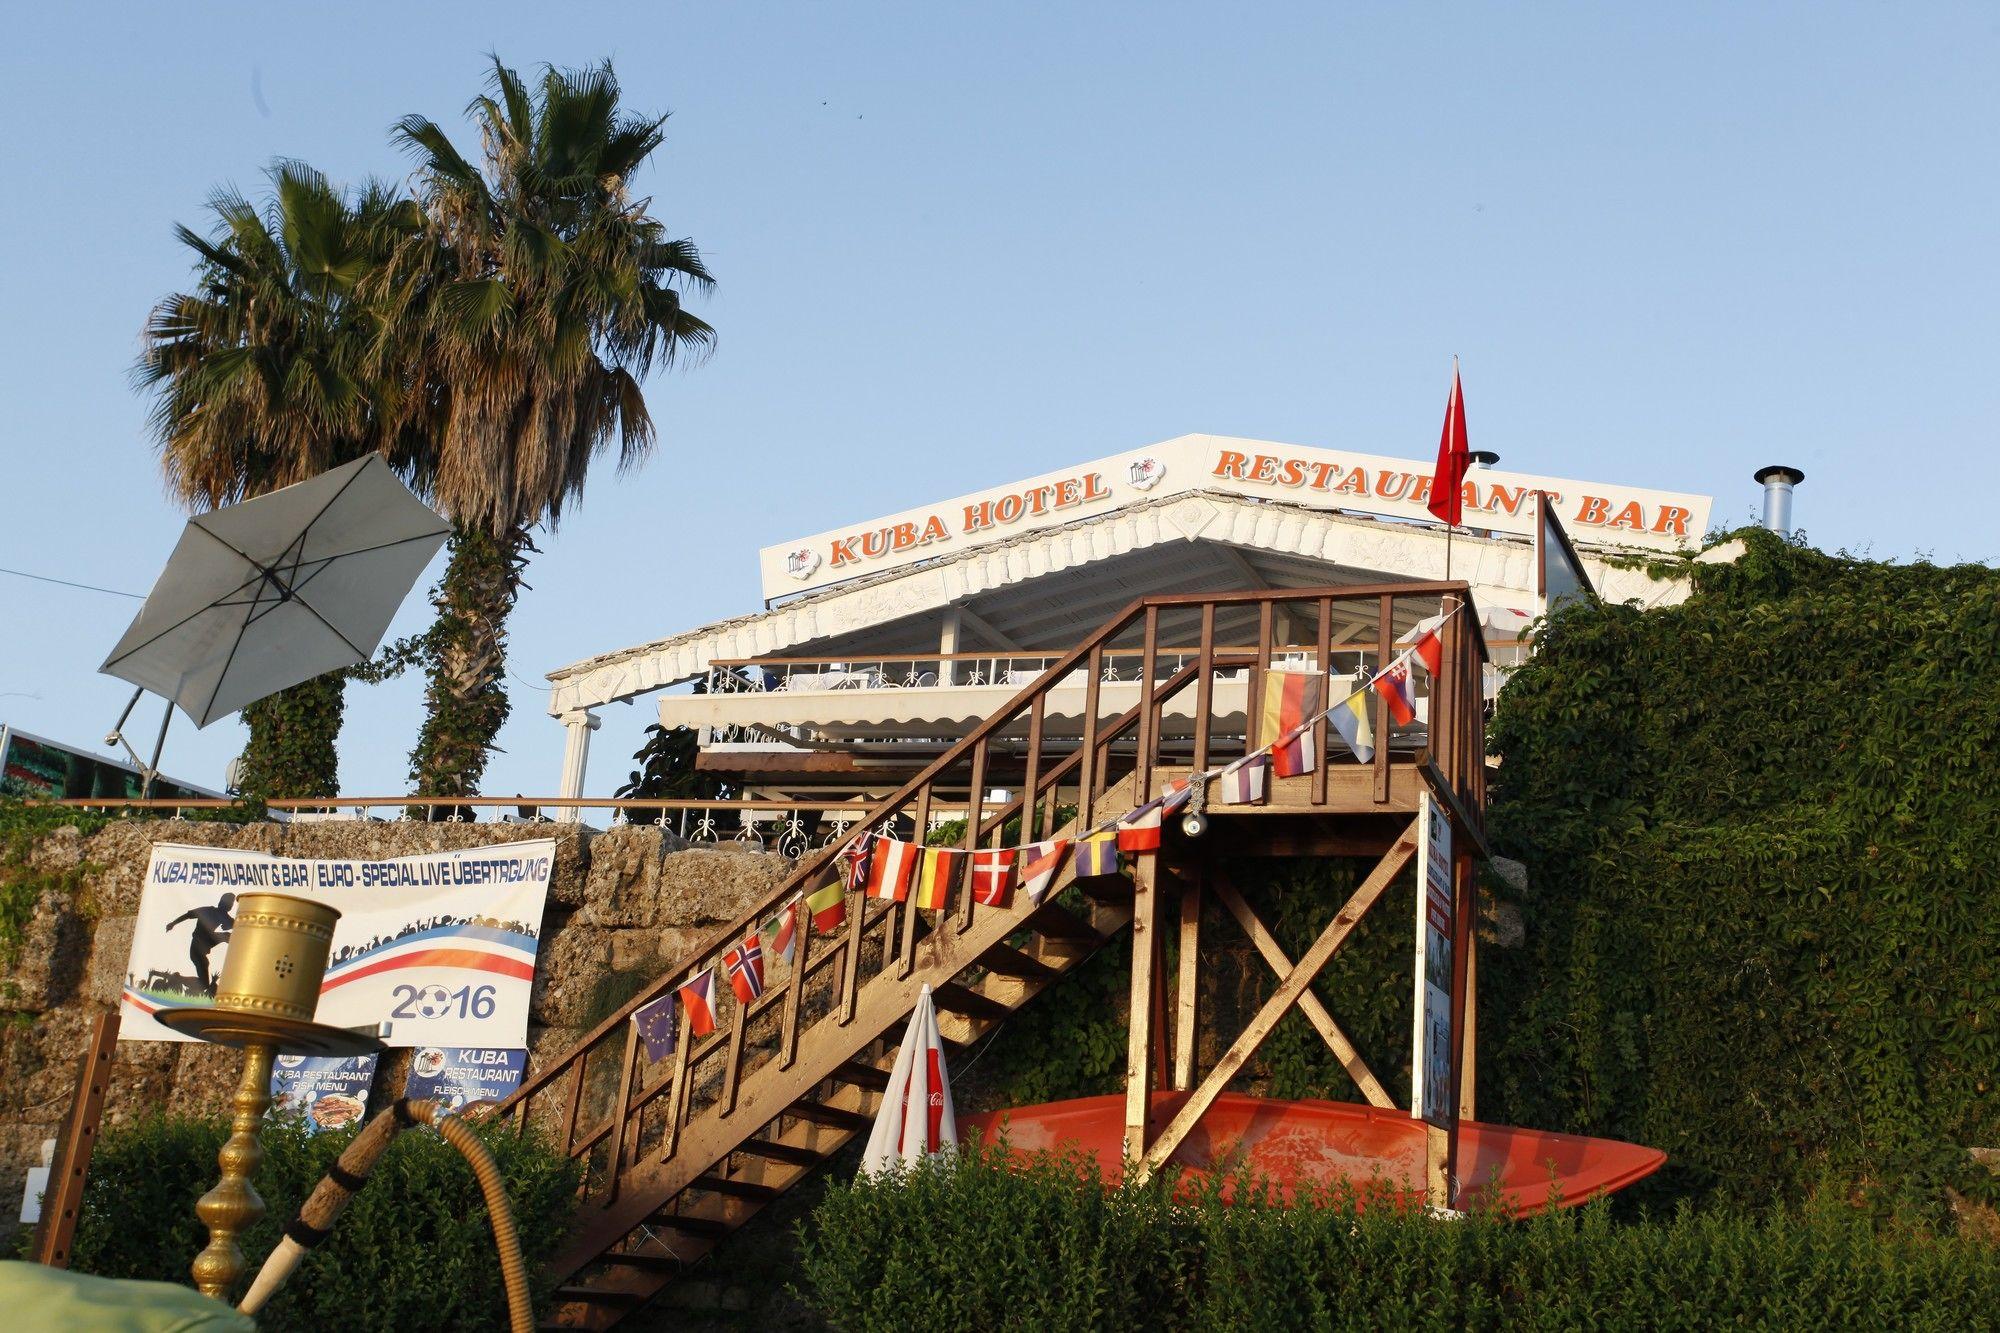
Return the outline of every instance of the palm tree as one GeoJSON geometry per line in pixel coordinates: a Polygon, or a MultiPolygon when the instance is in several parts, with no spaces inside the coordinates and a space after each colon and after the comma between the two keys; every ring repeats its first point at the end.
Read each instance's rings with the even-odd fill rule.
{"type": "Polygon", "coordinates": [[[406,436],[423,441],[409,475],[454,524],[449,566],[433,597],[439,613],[427,690],[428,716],[410,760],[419,795],[476,795],[494,737],[510,711],[504,681],[507,620],[517,599],[535,527],[555,528],[565,506],[581,494],[589,468],[614,442],[620,469],[640,462],[655,439],[639,380],[652,369],[710,349],[714,330],[683,307],[681,291],[705,292],[713,283],[692,241],[672,238],[630,181],[664,140],[664,120],[625,113],[610,63],[572,72],[546,68],[536,89],[495,58],[487,92],[467,108],[482,137],[478,165],[459,152],[436,123],[417,115],[404,119],[391,134],[417,161],[416,192],[428,226],[406,242],[376,290],[387,323],[417,331],[421,349],[405,357],[401,422],[406,436]]]}
{"type": "MultiPolygon", "coordinates": [[[[349,194],[300,162],[279,162],[271,169],[272,195],[262,210],[234,190],[219,190],[208,203],[217,225],[211,237],[177,226],[176,236],[195,255],[193,289],[162,299],[147,319],[135,379],[155,396],[150,422],[169,489],[192,511],[232,503],[297,482],[377,450],[408,469],[412,449],[399,445],[384,423],[401,418],[396,379],[378,373],[386,347],[383,324],[359,294],[363,284],[423,220],[412,202],[373,182],[349,194]]],[[[337,792],[336,740],[343,716],[345,677],[333,672],[253,704],[244,710],[250,730],[242,789],[252,796],[330,796],[337,792]]]]}

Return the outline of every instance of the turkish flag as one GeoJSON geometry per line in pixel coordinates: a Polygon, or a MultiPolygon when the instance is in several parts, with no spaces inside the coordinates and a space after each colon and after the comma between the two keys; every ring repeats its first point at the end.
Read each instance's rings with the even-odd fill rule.
{"type": "Polygon", "coordinates": [[[1453,527],[1461,524],[1463,504],[1462,483],[1469,464],[1469,451],[1462,388],[1456,363],[1427,506],[1430,513],[1453,527]]]}

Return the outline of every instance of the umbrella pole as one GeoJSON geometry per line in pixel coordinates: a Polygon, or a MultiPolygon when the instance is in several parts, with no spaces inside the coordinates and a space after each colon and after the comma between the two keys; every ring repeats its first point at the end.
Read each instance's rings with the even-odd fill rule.
{"type": "Polygon", "coordinates": [[[172,700],[166,700],[164,713],[152,752],[151,758],[144,771],[140,800],[146,799],[150,797],[152,787],[158,772],[158,768],[174,706],[172,700]]]}

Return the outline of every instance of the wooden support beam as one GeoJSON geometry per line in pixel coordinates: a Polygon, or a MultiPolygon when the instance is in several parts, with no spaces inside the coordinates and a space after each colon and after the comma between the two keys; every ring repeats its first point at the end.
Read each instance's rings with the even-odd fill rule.
{"type": "MultiPolygon", "coordinates": [[[[1278,1021],[1296,1002],[1414,854],[1418,829],[1414,821],[1338,912],[1304,956],[1284,975],[1275,991],[1158,1136],[1141,1155],[1133,1153],[1130,1126],[1131,1090],[1128,1083],[1128,1156],[1138,1157],[1137,1178],[1143,1180],[1167,1161],[1229,1083],[1274,1030],[1278,1021]]],[[[1138,956],[1135,946],[1135,975],[1138,956]]]]}
{"type": "Polygon", "coordinates": [[[94,1020],[91,1043],[84,1054],[79,1069],[75,1094],[54,1159],[31,1254],[35,1262],[55,1268],[68,1268],[87,1177],[100,1127],[103,1102],[122,1016],[118,1010],[99,1014],[94,1020]]]}
{"type": "Polygon", "coordinates": [[[1194,1081],[1198,1024],[1198,990],[1200,970],[1200,925],[1204,894],[1204,867],[1198,862],[1181,868],[1177,877],[1180,882],[1178,954],[1176,986],[1176,1010],[1171,1085],[1175,1091],[1187,1091],[1194,1081]]]}
{"type": "MultiPolygon", "coordinates": [[[[1299,1007],[1371,1105],[1393,1110],[1395,1103],[1360,1056],[1357,1049],[1309,986],[1299,996],[1299,1007]]],[[[1214,874],[1214,892],[1268,965],[1282,978],[1295,966],[1276,939],[1251,908],[1231,879],[1219,870],[1214,874]]]]}
{"type": "Polygon", "coordinates": [[[1138,1160],[1146,1151],[1145,1135],[1152,1087],[1152,1022],[1154,1014],[1154,986],[1158,952],[1155,941],[1158,912],[1156,855],[1139,857],[1133,873],[1134,889],[1129,1000],[1124,1146],[1126,1158],[1138,1160]]]}
{"type": "Polygon", "coordinates": [[[956,608],[961,626],[976,631],[993,646],[1006,652],[1021,652],[1021,646],[1013,638],[990,623],[967,606],[959,603],[956,608]]]}

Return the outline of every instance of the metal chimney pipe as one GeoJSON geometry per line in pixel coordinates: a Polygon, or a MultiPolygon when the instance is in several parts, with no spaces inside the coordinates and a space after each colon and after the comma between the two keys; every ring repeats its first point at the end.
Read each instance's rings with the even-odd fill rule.
{"type": "Polygon", "coordinates": [[[1500,457],[1499,453],[1489,450],[1470,450],[1468,454],[1468,464],[1470,468],[1486,469],[1497,463],[1500,457]]]}
{"type": "Polygon", "coordinates": [[[1762,526],[1773,532],[1786,533],[1792,531],[1791,510],[1794,487],[1805,478],[1802,470],[1782,465],[1772,465],[1755,472],[1755,480],[1764,487],[1764,509],[1762,526]]]}

